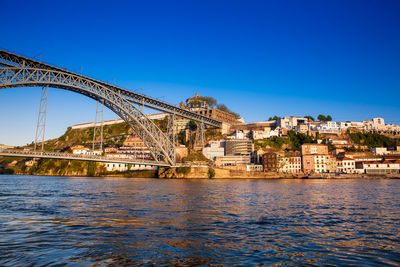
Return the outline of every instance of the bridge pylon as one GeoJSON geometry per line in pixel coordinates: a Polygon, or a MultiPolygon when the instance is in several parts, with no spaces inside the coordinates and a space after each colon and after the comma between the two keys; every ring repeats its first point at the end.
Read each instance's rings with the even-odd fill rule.
{"type": "MultiPolygon", "coordinates": [[[[175,150],[176,144],[176,134],[175,127],[176,129],[175,122],[176,118],[175,113],[168,115],[167,135],[174,147],[175,150]]],[[[172,156],[175,163],[176,162],[175,155],[176,154],[174,150],[174,152],[172,156]]]]}
{"type": "Polygon", "coordinates": [[[42,152],[44,149],[44,142],[46,123],[47,110],[48,90],[48,86],[43,86],[42,89],[41,94],[41,98],[39,108],[37,123],[35,138],[34,147],[34,151],[36,151],[39,144],[40,142],[41,144],[41,148],[42,152]]]}
{"type": "Polygon", "coordinates": [[[97,132],[99,132],[100,140],[100,150],[103,150],[103,130],[104,122],[103,118],[104,104],[104,100],[102,99],[101,101],[97,101],[96,110],[96,114],[94,122],[93,134],[93,138],[92,149],[94,152],[95,148],[95,144],[97,140],[96,135],[97,132]],[[100,126],[99,128],[97,123],[99,119],[100,121],[100,126]],[[100,111],[99,108],[99,103],[100,105],[100,111]]]}
{"type": "Polygon", "coordinates": [[[197,123],[197,125],[195,139],[195,143],[194,147],[197,148],[204,148],[205,144],[205,126],[203,122],[201,122],[197,123]]]}

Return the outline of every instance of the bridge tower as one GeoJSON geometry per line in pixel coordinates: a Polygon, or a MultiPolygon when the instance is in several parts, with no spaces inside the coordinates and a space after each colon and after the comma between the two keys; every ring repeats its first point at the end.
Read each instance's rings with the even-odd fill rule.
{"type": "Polygon", "coordinates": [[[96,114],[94,122],[93,133],[93,138],[92,149],[94,152],[95,148],[95,144],[97,140],[96,135],[97,132],[99,132],[100,140],[100,150],[103,150],[103,128],[104,122],[103,117],[104,105],[104,101],[102,98],[101,102],[99,101],[97,101],[96,110],[96,114]],[[98,127],[98,123],[97,125],[98,120],[100,120],[100,127],[98,127]],[[101,107],[99,111],[99,103],[101,107]]]}
{"type": "Polygon", "coordinates": [[[204,130],[205,132],[205,126],[203,122],[198,122],[197,124],[195,140],[195,144],[194,146],[198,148],[203,148],[205,145],[205,135],[204,130]]]}
{"type": "Polygon", "coordinates": [[[41,98],[39,108],[37,123],[35,138],[34,147],[34,151],[36,151],[39,144],[40,142],[41,144],[41,149],[43,152],[44,148],[44,140],[46,124],[47,107],[48,91],[48,86],[43,86],[42,89],[41,94],[41,98]]]}

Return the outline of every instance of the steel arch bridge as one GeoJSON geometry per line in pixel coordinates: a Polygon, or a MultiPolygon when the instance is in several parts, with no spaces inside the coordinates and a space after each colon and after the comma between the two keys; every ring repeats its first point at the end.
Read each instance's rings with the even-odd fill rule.
{"type": "Polygon", "coordinates": [[[164,164],[175,165],[175,146],[170,136],[162,132],[143,112],[137,105],[141,105],[158,110],[189,119],[214,127],[221,127],[221,122],[175,106],[166,103],[150,97],[127,90],[81,75],[56,67],[24,57],[2,50],[0,50],[0,89],[20,87],[52,87],[72,91],[102,102],[107,107],[124,120],[135,132],[142,140],[148,148],[154,159],[156,165],[164,164]]]}

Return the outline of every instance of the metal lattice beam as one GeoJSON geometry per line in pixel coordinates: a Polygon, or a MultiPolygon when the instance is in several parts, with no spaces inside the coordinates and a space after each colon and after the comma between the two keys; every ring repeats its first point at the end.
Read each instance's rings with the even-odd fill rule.
{"type": "Polygon", "coordinates": [[[77,74],[62,68],[60,68],[41,62],[25,57],[8,52],[9,51],[0,50],[0,66],[9,67],[31,68],[35,69],[50,70],[69,75],[74,75],[75,77],[82,78],[88,81],[94,82],[116,92],[125,97],[130,101],[139,105],[143,105],[150,108],[171,114],[198,122],[202,122],[206,125],[218,128],[223,124],[219,121],[178,107],[157,99],[149,97],[143,94],[139,94],[92,78],[77,74]]]}
{"type": "Polygon", "coordinates": [[[166,162],[171,165],[175,165],[175,148],[169,137],[164,134],[130,99],[123,95],[118,91],[80,76],[58,71],[43,69],[39,69],[24,67],[4,67],[0,69],[0,89],[18,87],[45,86],[73,91],[82,94],[98,101],[104,101],[104,105],[113,111],[128,123],[128,124],[138,135],[149,149],[153,157],[156,162],[166,162]]]}

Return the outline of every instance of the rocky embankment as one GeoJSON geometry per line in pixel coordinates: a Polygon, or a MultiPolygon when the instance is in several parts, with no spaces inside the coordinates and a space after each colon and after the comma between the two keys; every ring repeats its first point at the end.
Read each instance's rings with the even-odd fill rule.
{"type": "Polygon", "coordinates": [[[283,178],[306,179],[355,179],[359,178],[361,179],[378,178],[399,179],[400,177],[399,175],[377,175],[355,174],[342,174],[338,175],[334,174],[329,174],[309,175],[299,174],[295,175],[291,174],[285,174],[269,172],[253,172],[249,171],[228,169],[213,167],[214,168],[206,167],[174,167],[172,168],[159,168],[157,176],[160,178],[173,179],[211,178],[220,179],[228,178],[245,179],[276,179],[283,178]]]}

